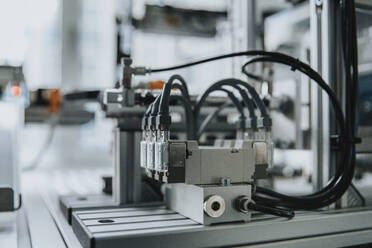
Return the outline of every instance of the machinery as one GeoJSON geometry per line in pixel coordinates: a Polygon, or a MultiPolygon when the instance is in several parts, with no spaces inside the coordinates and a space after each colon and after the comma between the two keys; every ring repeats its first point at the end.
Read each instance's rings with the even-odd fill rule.
{"type": "MultiPolygon", "coordinates": [[[[368,86],[369,72],[364,75],[358,74],[357,35],[354,1],[292,1],[296,12],[287,12],[293,32],[286,37],[278,35],[279,43],[269,36],[283,28],[275,22],[286,16],[273,10],[265,13],[265,43],[262,50],[257,49],[257,39],[252,35],[243,49],[187,63],[158,68],[135,66],[127,50],[120,51],[119,43],[117,62],[121,60],[120,79],[113,88],[93,92],[90,99],[101,105],[104,117],[113,119],[111,152],[113,164],[113,174],[103,178],[105,184],[101,194],[88,195],[84,190],[73,195],[55,192],[67,184],[77,193],[86,179],[97,182],[101,175],[91,173],[95,168],[90,164],[81,172],[71,172],[64,166],[56,173],[50,170],[42,171],[48,179],[30,172],[39,181],[25,180],[36,186],[27,190],[27,222],[24,229],[42,236],[47,232],[47,241],[30,239],[30,246],[39,245],[38,241],[46,247],[119,248],[124,247],[343,247],[355,246],[369,247],[372,243],[372,209],[354,184],[359,168],[369,169],[369,131],[358,126],[368,126],[370,110],[368,86]],[[191,81],[187,70],[178,70],[234,58],[232,77],[218,76],[218,80],[194,72],[191,81]],[[313,167],[306,177],[296,178],[295,173],[282,172],[295,160],[300,164],[305,163],[313,167]],[[151,88],[145,81],[136,85],[133,79],[154,74],[157,87],[151,88]],[[190,91],[193,82],[203,82],[207,79],[204,90],[190,91]],[[278,151],[287,155],[279,164],[273,157],[278,151]],[[286,94],[282,97],[271,93],[278,89],[286,94]],[[35,188],[42,189],[42,197],[34,195],[35,188]],[[294,148],[302,150],[299,156],[294,156],[294,148]],[[366,93],[358,104],[358,97],[362,91],[366,93]],[[302,97],[304,88],[308,94],[305,102],[302,97]],[[308,125],[303,128],[301,118],[306,119],[308,125]],[[292,43],[294,34],[302,37],[292,43]],[[283,190],[281,183],[286,184],[290,190],[283,190]],[[58,178],[57,173],[63,173],[64,179],[58,178]],[[291,82],[277,85],[289,78],[291,82]],[[165,74],[175,71],[180,74],[165,74]],[[43,218],[43,226],[38,222],[43,218]]],[[[217,35],[217,20],[225,17],[225,12],[185,11],[180,8],[158,7],[146,4],[147,12],[141,20],[127,16],[128,25],[146,32],[209,37],[217,35]],[[199,18],[193,27],[183,27],[196,12],[199,18]],[[203,13],[212,25],[199,30],[197,26],[203,26],[203,13]]],[[[233,16],[235,33],[245,29],[249,35],[256,33],[255,1],[239,1],[247,13],[233,16]],[[249,19],[248,27],[235,24],[243,19],[249,19]]],[[[0,199],[6,199],[6,210],[18,210],[12,190],[3,191],[0,184],[0,199]]],[[[234,49],[246,42],[232,34],[234,49]]],[[[64,95],[64,100],[78,98],[79,93],[64,95]]],[[[108,163],[101,163],[107,167],[99,168],[110,173],[108,163]]],[[[96,117],[92,112],[87,121],[96,117]]],[[[79,110],[89,110],[81,105],[79,110]]],[[[92,140],[84,140],[80,145],[92,140]]]]}
{"type": "MultiPolygon", "coordinates": [[[[249,232],[264,232],[267,237],[258,240],[265,242],[275,235],[275,228],[271,230],[268,223],[261,226],[255,225],[253,215],[268,214],[291,219],[295,216],[294,211],[322,209],[338,202],[343,195],[351,188],[355,167],[355,145],[360,142],[356,132],[356,99],[354,95],[357,91],[356,58],[352,53],[345,53],[349,59],[344,58],[345,68],[345,98],[349,104],[344,114],[343,108],[344,104],[333,89],[314,68],[297,58],[282,53],[257,50],[247,50],[218,56],[180,65],[157,69],[142,67],[131,67],[131,59],[124,59],[122,78],[120,88],[105,92],[104,100],[108,107],[107,112],[124,110],[125,117],[121,120],[128,128],[130,123],[135,123],[136,128],[115,142],[119,148],[116,153],[126,152],[125,161],[116,164],[113,186],[114,204],[103,206],[86,206],[72,209],[69,219],[73,229],[83,247],[119,247],[124,243],[131,245],[143,246],[151,244],[155,247],[167,246],[167,239],[179,244],[184,240],[190,240],[193,246],[230,246],[255,243],[244,235],[249,232]],[[202,93],[195,98],[190,97],[186,81],[179,75],[172,75],[164,85],[160,93],[153,95],[152,101],[140,104],[131,83],[132,76],[175,70],[232,57],[248,57],[247,61],[242,67],[243,73],[251,80],[265,81],[262,77],[251,72],[248,68],[258,63],[280,64],[294,71],[299,71],[327,95],[334,119],[334,128],[329,134],[329,141],[332,145],[332,154],[339,163],[327,185],[320,185],[314,193],[301,195],[287,195],[262,186],[257,179],[265,178],[268,170],[272,165],[274,147],[271,136],[272,120],[266,105],[252,84],[238,78],[226,78],[213,83],[202,93]],[[201,111],[209,96],[216,91],[224,93],[236,110],[235,127],[235,136],[231,139],[216,139],[213,145],[205,146],[200,144],[199,139],[210,122],[217,114],[212,112],[205,118],[201,118],[201,111]],[[153,181],[162,184],[165,201],[144,203],[125,196],[136,192],[136,187],[131,183],[141,183],[139,179],[142,174],[153,181]],[[184,108],[184,129],[186,139],[172,139],[172,111],[169,104],[174,99],[184,108]],[[211,241],[208,237],[216,237],[225,233],[232,239],[211,241]],[[135,114],[139,104],[144,108],[140,114],[135,114]]],[[[338,220],[326,217],[320,219],[334,227],[339,219],[349,221],[336,210],[338,220]]],[[[306,227],[313,223],[318,226],[317,217],[308,213],[306,227]]],[[[355,40],[348,40],[344,45],[355,46],[355,40]]],[[[310,231],[315,235],[322,235],[320,229],[310,231]]],[[[295,228],[296,218],[288,226],[295,228]]],[[[351,17],[346,24],[352,26],[353,22],[351,17]]],[[[355,33],[350,29],[350,35],[354,37],[355,33]]],[[[277,240],[283,240],[285,236],[279,236],[277,240]]],[[[66,205],[62,198],[62,205],[66,205]]]]}
{"type": "MultiPolygon", "coordinates": [[[[133,171],[143,169],[147,177],[165,184],[165,204],[128,205],[119,203],[106,206],[106,210],[92,206],[74,210],[71,219],[72,227],[85,247],[99,246],[99,238],[108,239],[117,244],[125,240],[127,236],[114,235],[127,225],[136,225],[137,219],[129,218],[130,215],[145,215],[149,217],[165,213],[162,220],[172,223],[181,217],[183,225],[201,224],[205,226],[222,223],[249,222],[254,211],[289,218],[295,217],[293,210],[302,209],[310,210],[327,206],[336,201],[348,188],[351,182],[350,174],[353,167],[348,159],[343,161],[344,165],[337,170],[337,175],[327,187],[311,195],[299,196],[289,196],[258,186],[255,180],[265,177],[267,169],[272,164],[273,148],[271,137],[271,120],[264,103],[256,91],[250,84],[238,79],[230,78],[217,81],[195,100],[191,101],[185,80],[180,75],[173,75],[163,87],[162,91],[146,109],[141,122],[142,135],[135,139],[128,136],[121,141],[130,142],[134,141],[134,151],[127,156],[134,156],[132,167],[122,167],[123,164],[129,165],[128,161],[117,166],[114,184],[120,183],[122,177],[132,175],[126,182],[136,182],[133,171]],[[210,94],[216,91],[225,92],[238,111],[236,122],[236,138],[232,140],[217,140],[213,146],[200,146],[197,141],[201,134],[199,126],[199,115],[203,105],[210,94]],[[172,98],[178,98],[184,107],[186,119],[186,141],[171,139],[172,118],[169,103],[172,98]],[[96,226],[88,220],[94,217],[100,224],[117,223],[119,225],[107,225],[114,236],[102,236],[94,234],[107,233],[105,224],[96,226]],[[179,89],[179,94],[171,94],[174,88],[179,89]],[[136,160],[137,149],[139,149],[139,160],[136,160]],[[241,101],[236,97],[236,93],[240,93],[241,101]],[[128,220],[121,224],[128,213],[128,220]],[[236,90],[235,94],[231,89],[236,90]]],[[[106,93],[105,101],[111,101],[122,102],[126,104],[133,104],[133,90],[128,87],[127,72],[142,73],[174,69],[234,56],[254,56],[245,66],[255,62],[268,61],[284,64],[307,75],[327,93],[333,106],[340,129],[340,134],[334,137],[340,156],[349,156],[358,139],[349,137],[340,104],[332,91],[317,72],[308,65],[292,57],[280,53],[260,51],[245,51],[216,57],[170,68],[154,70],[142,68],[127,68],[131,64],[124,62],[123,89],[106,93]]],[[[120,189],[126,193],[128,188],[121,185],[120,189]]],[[[127,151],[129,143],[119,149],[127,151]]],[[[139,121],[129,117],[127,121],[139,121]]]]}
{"type": "Polygon", "coordinates": [[[22,66],[0,66],[0,115],[7,116],[7,119],[0,120],[0,138],[3,142],[0,151],[1,162],[0,171],[0,212],[14,211],[20,208],[22,204],[21,198],[19,164],[19,159],[16,155],[19,153],[20,131],[24,120],[23,115],[24,111],[24,107],[27,103],[25,94],[24,79],[23,70],[22,66]]]}
{"type": "MultiPolygon", "coordinates": [[[[233,79],[223,80],[216,83],[204,93],[193,108],[188,95],[187,87],[180,75],[173,75],[164,87],[162,95],[157,97],[147,110],[142,122],[141,158],[140,163],[141,167],[145,169],[149,177],[168,184],[166,192],[166,204],[168,208],[194,220],[199,223],[207,225],[215,223],[241,221],[250,221],[250,214],[248,208],[254,204],[252,200],[253,180],[265,177],[268,166],[272,163],[272,146],[270,138],[270,119],[266,117],[259,118],[259,125],[257,125],[257,119],[252,108],[250,118],[245,118],[244,110],[232,92],[220,87],[224,85],[236,86],[243,81],[233,79]],[[170,96],[170,90],[173,86],[181,89],[182,96],[189,105],[185,105],[186,112],[193,113],[189,116],[188,125],[193,127],[189,136],[193,137],[197,123],[193,117],[197,117],[203,102],[215,85],[215,90],[225,91],[240,110],[240,115],[237,123],[237,127],[243,138],[234,140],[217,140],[215,146],[200,146],[196,140],[179,141],[170,139],[170,132],[171,120],[167,103],[170,96]],[[177,80],[184,84],[173,83],[177,80]]],[[[249,106],[254,105],[245,90],[237,86],[249,106]]],[[[249,85],[250,92],[255,92],[249,85]]]]}

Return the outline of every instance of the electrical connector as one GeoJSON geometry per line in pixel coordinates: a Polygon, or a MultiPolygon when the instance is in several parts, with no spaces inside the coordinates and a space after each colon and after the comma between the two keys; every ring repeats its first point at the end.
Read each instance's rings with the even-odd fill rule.
{"type": "Polygon", "coordinates": [[[156,129],[161,130],[167,130],[167,132],[170,128],[171,122],[171,116],[169,115],[157,115],[155,121],[155,125],[156,129]]]}
{"type": "Polygon", "coordinates": [[[168,143],[169,131],[164,131],[160,130],[162,131],[158,131],[158,140],[155,145],[155,168],[156,172],[158,172],[165,173],[168,169],[169,160],[168,147],[168,143]]]}
{"type": "Polygon", "coordinates": [[[257,127],[260,128],[271,128],[272,124],[272,119],[269,117],[264,117],[266,116],[258,118],[257,123],[257,127]]]}

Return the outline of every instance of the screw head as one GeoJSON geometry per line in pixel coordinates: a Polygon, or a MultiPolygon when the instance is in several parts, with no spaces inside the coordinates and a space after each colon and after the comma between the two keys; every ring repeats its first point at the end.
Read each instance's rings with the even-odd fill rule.
{"type": "Polygon", "coordinates": [[[229,178],[221,178],[221,185],[226,186],[232,185],[231,184],[231,179],[229,178]]]}

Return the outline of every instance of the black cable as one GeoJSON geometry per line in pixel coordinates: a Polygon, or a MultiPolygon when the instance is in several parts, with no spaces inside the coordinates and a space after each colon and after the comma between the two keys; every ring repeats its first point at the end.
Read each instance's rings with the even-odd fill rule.
{"type": "MultiPolygon", "coordinates": [[[[245,122],[245,118],[244,109],[240,102],[239,101],[232,92],[221,87],[224,85],[218,85],[217,87],[213,87],[213,88],[214,89],[208,88],[208,95],[213,92],[218,91],[222,91],[226,93],[231,101],[233,102],[238,111],[239,111],[240,115],[239,121],[245,122]]],[[[197,126],[197,123],[196,123],[198,115],[196,108],[194,108],[194,119],[195,123],[194,126],[197,126]]],[[[200,102],[198,100],[197,107],[200,102]]],[[[197,139],[199,139],[199,137],[197,134],[197,139]]],[[[203,98],[201,98],[205,100],[206,98],[207,97],[203,98]]],[[[200,111],[200,108],[199,109],[200,111]]]]}
{"type": "Polygon", "coordinates": [[[249,78],[259,82],[261,82],[265,81],[263,77],[259,76],[249,72],[246,70],[247,64],[248,63],[244,64],[242,67],[242,70],[241,70],[243,74],[244,74],[249,78]]]}
{"type": "MultiPolygon", "coordinates": [[[[248,110],[249,116],[252,123],[252,121],[256,122],[256,117],[254,109],[254,105],[253,101],[248,95],[246,91],[239,86],[234,84],[230,84],[228,85],[239,91],[244,103],[248,110]]],[[[197,140],[199,139],[201,135],[209,124],[218,114],[224,107],[228,105],[229,104],[223,104],[208,116],[205,119],[200,126],[198,130],[198,132],[196,136],[197,140]]],[[[244,117],[246,116],[241,116],[244,117]]]]}
{"type": "Polygon", "coordinates": [[[187,100],[184,96],[176,95],[171,95],[170,98],[170,100],[175,100],[181,102],[184,108],[186,119],[185,123],[187,136],[187,139],[190,140],[194,139],[193,134],[194,130],[193,129],[193,117],[192,106],[190,105],[190,101],[187,100]]]}
{"type": "Polygon", "coordinates": [[[162,118],[165,116],[170,121],[169,110],[169,103],[171,92],[171,90],[175,88],[180,90],[183,98],[181,101],[184,102],[185,108],[185,114],[187,118],[186,126],[187,130],[187,135],[188,139],[195,139],[196,129],[194,125],[195,121],[194,122],[194,117],[190,111],[189,111],[187,106],[192,107],[192,105],[185,80],[181,76],[176,74],[177,75],[172,75],[168,81],[164,86],[160,96],[159,109],[158,107],[157,118],[162,118]]]}
{"type": "Polygon", "coordinates": [[[213,92],[215,89],[225,85],[228,86],[242,86],[246,88],[260,111],[261,115],[261,117],[269,117],[265,106],[263,102],[253,87],[247,83],[241,80],[232,78],[227,78],[229,79],[225,79],[218,81],[210,86],[197,100],[197,102],[194,108],[194,116],[197,117],[200,111],[200,109],[211,92],[213,92]]]}
{"type": "Polygon", "coordinates": [[[172,85],[172,89],[179,89],[181,92],[181,94],[189,106],[192,106],[189,95],[188,94],[187,86],[186,88],[181,84],[177,82],[173,82],[172,85]]]}
{"type": "Polygon", "coordinates": [[[158,113],[160,101],[161,101],[161,95],[159,95],[154,101],[152,104],[151,108],[151,112],[148,118],[149,124],[148,122],[148,126],[152,129],[155,129],[156,121],[156,117],[158,113]]]}
{"type": "Polygon", "coordinates": [[[223,55],[212,57],[205,59],[200,60],[193,62],[183,64],[176,66],[162,68],[152,69],[148,69],[149,74],[150,73],[154,73],[167,71],[180,69],[193,66],[200,64],[223,59],[228,58],[242,56],[255,56],[272,54],[275,52],[270,52],[259,50],[252,50],[250,51],[246,51],[231,53],[223,55]]]}
{"type": "Polygon", "coordinates": [[[229,98],[234,104],[240,114],[240,119],[241,117],[244,121],[245,119],[244,109],[243,107],[239,100],[238,100],[232,92],[228,90],[221,87],[220,87],[215,90],[217,91],[221,91],[226,93],[229,98]]]}
{"type": "Polygon", "coordinates": [[[246,107],[247,107],[250,119],[251,118],[256,118],[254,110],[254,105],[253,101],[249,96],[246,91],[247,90],[242,89],[241,86],[236,85],[232,84],[234,85],[230,85],[230,86],[239,91],[240,94],[246,107]]]}
{"type": "Polygon", "coordinates": [[[183,104],[185,109],[186,123],[186,131],[188,139],[195,139],[194,134],[195,132],[193,116],[191,107],[192,107],[188,90],[185,80],[179,75],[173,75],[164,86],[162,92],[148,108],[145,113],[143,118],[142,125],[143,129],[148,125],[155,129],[156,122],[156,118],[160,115],[164,115],[169,116],[169,100],[172,98],[179,101],[183,104]],[[177,96],[171,95],[171,90],[175,88],[181,90],[181,96],[177,96]],[[179,82],[173,82],[177,80],[179,82]],[[149,122],[149,124],[146,123],[149,122]]]}
{"type": "Polygon", "coordinates": [[[148,107],[146,110],[144,115],[142,119],[142,130],[146,130],[149,124],[148,125],[148,120],[151,114],[154,104],[154,102],[152,102],[148,107]]]}
{"type": "Polygon", "coordinates": [[[341,136],[341,140],[346,141],[344,145],[341,145],[342,151],[344,151],[344,159],[345,165],[339,169],[339,174],[341,177],[335,177],[328,186],[327,186],[322,190],[314,194],[297,197],[288,196],[269,190],[261,188],[257,188],[257,193],[266,194],[283,199],[287,202],[283,202],[277,203],[283,206],[289,206],[293,208],[319,208],[328,205],[340,197],[345,192],[351,181],[350,177],[353,173],[353,166],[350,165],[350,159],[351,157],[350,150],[352,146],[350,141],[350,137],[345,126],[345,123],[341,107],[334,93],[323,80],[320,75],[313,70],[307,65],[300,61],[290,57],[286,59],[267,56],[253,58],[249,63],[262,62],[272,62],[281,63],[292,67],[292,69],[297,69],[304,73],[317,82],[322,89],[326,91],[335,110],[336,118],[339,125],[341,136]]]}
{"type": "Polygon", "coordinates": [[[258,211],[264,213],[273,215],[281,217],[289,218],[290,219],[294,217],[295,215],[295,214],[292,210],[288,210],[277,208],[267,206],[252,202],[248,202],[246,208],[247,210],[251,210],[258,211]]]}
{"type": "Polygon", "coordinates": [[[186,99],[190,100],[186,84],[184,80],[181,76],[177,75],[172,75],[168,81],[164,86],[161,95],[160,103],[159,106],[158,115],[168,115],[169,113],[169,98],[171,91],[174,87],[174,85],[179,88],[186,99]],[[176,80],[180,81],[182,86],[176,86],[180,84],[174,84],[174,80],[175,82],[176,80]]]}
{"type": "MultiPolygon", "coordinates": [[[[186,120],[185,123],[187,138],[187,139],[191,140],[195,139],[194,135],[195,131],[194,122],[194,118],[192,110],[192,104],[189,98],[186,97],[185,94],[180,95],[170,95],[169,101],[170,100],[176,100],[182,103],[183,107],[184,107],[186,120]]],[[[181,84],[176,83],[173,83],[173,87],[179,89],[185,93],[184,88],[181,84]]]]}
{"type": "MultiPolygon", "coordinates": [[[[151,70],[148,72],[158,72],[179,69],[220,59],[238,56],[264,56],[254,60],[254,62],[270,62],[281,63],[292,67],[293,71],[296,69],[307,75],[317,83],[328,95],[335,111],[336,118],[340,132],[340,140],[339,145],[343,159],[339,160],[344,163],[337,170],[336,175],[326,187],[319,191],[310,195],[300,196],[286,196],[270,190],[262,191],[258,190],[258,194],[268,195],[268,198],[264,197],[266,202],[296,209],[311,209],[320,208],[328,205],[339,199],[350,185],[354,172],[354,167],[352,163],[352,153],[354,149],[354,136],[350,135],[350,131],[347,127],[341,107],[335,94],[324,81],[321,76],[308,65],[290,56],[281,53],[261,51],[245,51],[243,52],[233,53],[219,56],[177,66],[151,70]]],[[[201,107],[204,101],[203,97],[205,97],[209,94],[207,90],[194,108],[194,117],[197,117],[201,107]]],[[[258,106],[262,115],[263,113],[256,101],[255,96],[250,94],[258,106]]]]}
{"type": "Polygon", "coordinates": [[[177,80],[178,80],[181,85],[183,86],[184,90],[183,90],[184,92],[183,93],[185,97],[186,98],[190,100],[190,97],[188,89],[186,82],[183,77],[177,74],[175,74],[171,76],[172,80],[172,81],[177,80]]]}
{"type": "Polygon", "coordinates": [[[214,118],[218,116],[218,115],[222,110],[232,104],[229,101],[222,104],[218,107],[205,118],[201,124],[198,131],[197,136],[197,140],[199,140],[201,135],[204,133],[207,127],[212,121],[214,118]]]}
{"type": "MultiPolygon", "coordinates": [[[[358,81],[357,56],[356,33],[355,14],[355,10],[354,1],[344,1],[344,5],[342,9],[342,20],[343,24],[341,25],[343,30],[342,35],[343,47],[343,53],[345,70],[346,84],[346,126],[348,130],[350,137],[354,137],[357,135],[356,128],[356,117],[358,109],[358,81]]],[[[355,164],[355,146],[353,145],[350,165],[349,174],[346,178],[351,182],[355,164]]],[[[341,169],[336,174],[335,178],[340,175],[341,169]]]]}

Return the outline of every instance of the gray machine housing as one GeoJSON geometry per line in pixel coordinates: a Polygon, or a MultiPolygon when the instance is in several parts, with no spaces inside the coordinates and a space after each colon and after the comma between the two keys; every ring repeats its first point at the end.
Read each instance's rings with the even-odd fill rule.
{"type": "Polygon", "coordinates": [[[167,208],[171,209],[203,225],[210,225],[215,223],[234,222],[241,221],[248,222],[251,218],[251,213],[249,212],[245,213],[240,211],[235,205],[236,201],[239,197],[244,196],[251,198],[251,185],[247,184],[242,184],[225,186],[221,185],[218,186],[214,185],[192,185],[180,183],[181,184],[171,184],[167,186],[166,193],[166,202],[167,208]],[[218,203],[218,209],[207,209],[207,205],[210,198],[212,200],[211,205],[218,203]],[[213,198],[218,196],[223,199],[223,203],[213,202],[213,198]],[[213,214],[222,210],[222,214],[218,216],[213,214]]]}
{"type": "Polygon", "coordinates": [[[269,147],[266,142],[249,140],[233,140],[229,142],[220,142],[215,146],[199,146],[196,141],[173,141],[169,140],[156,142],[150,140],[141,142],[141,165],[149,170],[149,175],[168,183],[166,193],[166,204],[168,208],[204,225],[219,223],[242,221],[246,222],[250,221],[250,212],[242,210],[237,203],[241,196],[250,201],[252,192],[252,184],[257,166],[267,168],[269,160],[269,147]]]}

